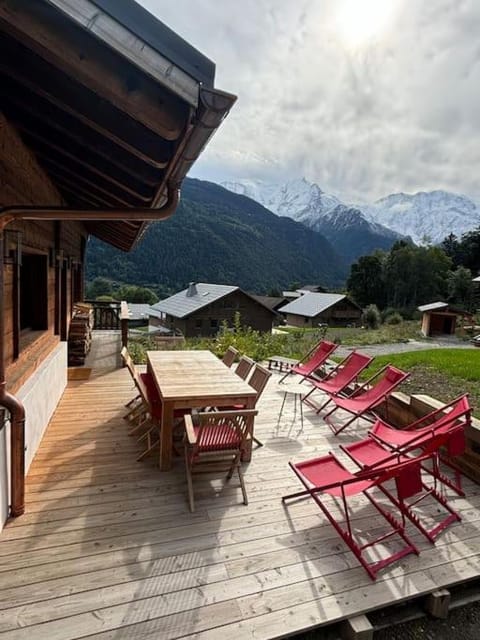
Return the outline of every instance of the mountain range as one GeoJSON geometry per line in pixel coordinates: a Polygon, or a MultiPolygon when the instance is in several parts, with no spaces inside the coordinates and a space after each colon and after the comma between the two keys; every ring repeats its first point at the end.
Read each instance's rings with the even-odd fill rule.
{"type": "Polygon", "coordinates": [[[187,178],[183,183],[181,201],[174,215],[167,220],[150,224],[138,245],[130,253],[124,253],[94,238],[90,238],[87,249],[87,281],[102,276],[117,282],[155,287],[160,294],[172,293],[183,288],[191,281],[198,281],[237,285],[249,292],[266,293],[273,289],[285,289],[295,282],[299,284],[319,284],[332,288],[343,285],[348,272],[348,266],[324,236],[287,217],[279,217],[254,200],[233,193],[213,183],[187,178]]]}
{"type": "Polygon", "coordinates": [[[254,199],[279,216],[288,216],[323,234],[349,262],[377,248],[388,249],[395,240],[401,237],[408,237],[417,244],[438,244],[452,232],[458,237],[480,225],[480,209],[467,197],[440,190],[410,194],[400,193],[390,195],[371,204],[353,204],[345,203],[335,196],[326,193],[317,185],[303,178],[283,183],[272,183],[256,180],[243,180],[222,183],[228,190],[254,199]]]}

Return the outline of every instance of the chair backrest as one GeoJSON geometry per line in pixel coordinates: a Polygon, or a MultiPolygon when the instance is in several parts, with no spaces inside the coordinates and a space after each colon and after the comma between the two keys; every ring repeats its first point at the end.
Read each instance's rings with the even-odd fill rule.
{"type": "Polygon", "coordinates": [[[327,341],[321,341],[318,347],[301,366],[308,368],[312,372],[323,364],[331,354],[336,349],[338,345],[334,343],[327,341]]]}
{"type": "Polygon", "coordinates": [[[229,367],[232,365],[236,358],[239,352],[238,351],[235,347],[231,346],[229,346],[226,351],[222,359],[222,360],[225,365],[229,367]]]}
{"type": "Polygon", "coordinates": [[[408,430],[416,430],[423,429],[422,424],[427,428],[434,426],[439,427],[445,424],[447,425],[457,423],[461,420],[464,425],[470,424],[471,420],[471,414],[472,410],[469,401],[468,394],[463,394],[452,401],[432,411],[418,419],[403,429],[408,430]]]}
{"type": "Polygon", "coordinates": [[[373,357],[359,352],[353,351],[338,366],[325,380],[329,383],[335,384],[335,387],[341,389],[345,388],[349,384],[373,361],[373,357]]]}
{"type": "Polygon", "coordinates": [[[271,372],[266,369],[257,363],[253,372],[248,382],[250,386],[256,390],[257,394],[255,402],[257,402],[262,393],[265,388],[269,378],[271,377],[271,372]]]}
{"type": "Polygon", "coordinates": [[[242,356],[234,372],[240,377],[245,380],[248,376],[248,375],[255,363],[252,359],[246,356],[242,356]]]}
{"type": "Polygon", "coordinates": [[[463,451],[465,444],[464,434],[465,426],[470,423],[471,408],[468,399],[468,394],[464,394],[452,402],[424,416],[423,420],[435,415],[436,419],[417,429],[403,429],[399,431],[391,427],[381,420],[377,420],[371,432],[375,437],[388,444],[395,444],[395,436],[400,434],[402,437],[400,450],[405,453],[413,449],[421,447],[427,451],[435,451],[441,446],[446,446],[451,455],[458,455],[463,451]],[[448,412],[444,414],[446,408],[451,408],[448,412]]]}
{"type": "Polygon", "coordinates": [[[126,346],[124,346],[121,351],[121,356],[124,364],[128,369],[131,376],[134,380],[138,377],[138,373],[135,367],[135,365],[130,355],[126,346]]]}
{"type": "Polygon", "coordinates": [[[362,401],[370,401],[370,406],[373,407],[376,403],[381,401],[388,395],[402,382],[411,375],[410,374],[388,364],[383,371],[383,375],[379,375],[377,381],[371,387],[354,394],[354,398],[358,399],[362,398],[362,401]]]}
{"type": "MultiPolygon", "coordinates": [[[[193,424],[196,436],[196,443],[193,448],[195,452],[201,453],[202,452],[242,450],[247,439],[251,437],[253,433],[254,418],[258,412],[253,409],[238,411],[229,411],[207,412],[199,413],[193,416],[193,424]]],[[[185,416],[186,421],[191,417],[185,416]]]]}

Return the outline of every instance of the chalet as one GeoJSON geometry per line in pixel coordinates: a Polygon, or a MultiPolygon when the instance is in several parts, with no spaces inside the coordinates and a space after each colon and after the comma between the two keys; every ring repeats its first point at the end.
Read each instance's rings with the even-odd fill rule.
{"type": "Polygon", "coordinates": [[[236,286],[202,283],[191,283],[188,288],[151,306],[155,310],[163,314],[162,322],[166,327],[178,330],[186,337],[205,336],[215,336],[225,321],[231,328],[234,324],[235,314],[239,312],[241,325],[263,332],[270,332],[276,313],[253,296],[249,295],[236,286]]]}
{"type": "Polygon", "coordinates": [[[87,238],[91,234],[124,251],[129,251],[143,234],[149,221],[167,219],[176,209],[182,180],[235,101],[235,97],[214,88],[215,65],[132,0],[37,0],[33,2],[2,2],[0,8],[1,51],[0,164],[0,429],[0,488],[0,527],[8,515],[17,516],[24,512],[24,476],[65,387],[67,378],[67,342],[74,303],[84,298],[84,260],[87,238]]]}
{"type": "Polygon", "coordinates": [[[288,325],[299,327],[316,327],[320,324],[324,323],[330,326],[344,326],[350,324],[359,322],[362,314],[362,309],[343,294],[319,293],[307,292],[286,305],[280,308],[279,312],[283,314],[288,325]]]}

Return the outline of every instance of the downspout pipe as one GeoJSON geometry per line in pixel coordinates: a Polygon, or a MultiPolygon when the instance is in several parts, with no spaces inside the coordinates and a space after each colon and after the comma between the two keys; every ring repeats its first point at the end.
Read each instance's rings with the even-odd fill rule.
{"type": "Polygon", "coordinates": [[[0,404],[10,413],[10,445],[11,459],[10,463],[11,517],[21,516],[25,510],[25,410],[23,404],[14,396],[6,390],[5,368],[4,333],[4,252],[3,231],[0,227],[0,404]]]}
{"type": "Polygon", "coordinates": [[[161,208],[138,208],[97,210],[91,209],[71,209],[60,207],[30,206],[13,206],[0,208],[0,407],[4,407],[10,415],[11,442],[10,447],[11,463],[10,467],[11,517],[17,517],[25,513],[25,410],[23,404],[13,395],[6,390],[5,352],[4,345],[5,328],[4,323],[4,250],[3,233],[6,226],[15,220],[41,220],[100,221],[104,220],[115,221],[149,221],[164,220],[170,217],[175,211],[179,201],[179,187],[169,187],[167,200],[161,208]]]}

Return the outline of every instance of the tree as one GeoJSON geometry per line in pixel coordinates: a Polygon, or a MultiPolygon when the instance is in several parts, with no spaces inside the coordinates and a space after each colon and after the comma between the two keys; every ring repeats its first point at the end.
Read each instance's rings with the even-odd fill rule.
{"type": "Polygon", "coordinates": [[[123,300],[127,302],[153,304],[158,301],[158,297],[154,291],[145,287],[130,285],[122,285],[115,293],[116,300],[123,300]]]}
{"type": "Polygon", "coordinates": [[[384,256],[380,252],[373,255],[360,257],[358,261],[352,265],[350,275],[347,281],[347,289],[352,297],[360,306],[364,307],[370,304],[374,304],[380,307],[384,307],[386,296],[385,285],[383,271],[383,266],[384,256]]]}
{"type": "Polygon", "coordinates": [[[470,270],[463,267],[458,267],[455,271],[451,272],[448,277],[448,287],[449,299],[456,304],[461,305],[463,309],[471,311],[473,306],[474,284],[472,281],[472,275],[470,270]]]}
{"type": "Polygon", "coordinates": [[[86,298],[92,300],[96,300],[100,296],[113,296],[113,282],[106,278],[102,277],[98,277],[88,284],[87,283],[86,292],[86,298]]]}

